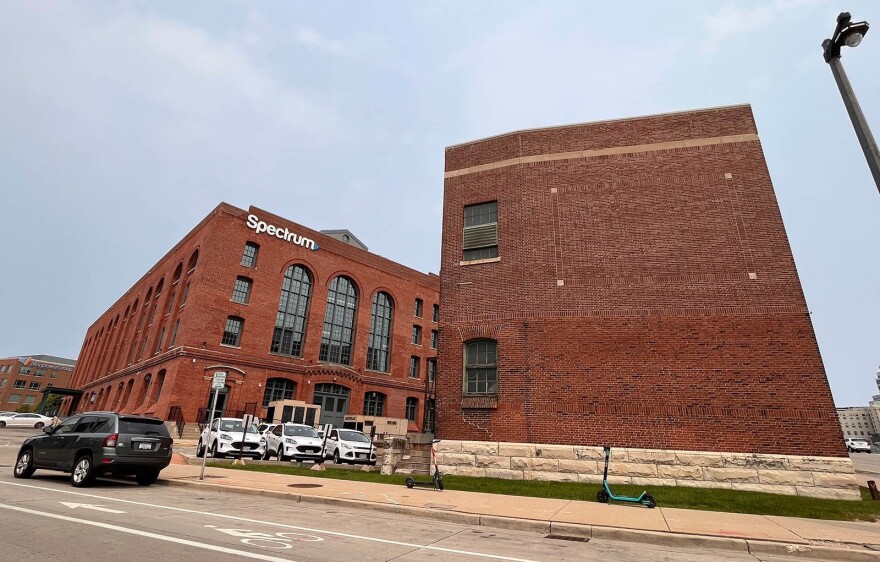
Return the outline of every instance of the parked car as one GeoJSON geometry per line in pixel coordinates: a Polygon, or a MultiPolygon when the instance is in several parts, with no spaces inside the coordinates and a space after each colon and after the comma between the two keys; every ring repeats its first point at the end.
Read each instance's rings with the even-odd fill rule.
{"type": "Polygon", "coordinates": [[[196,452],[196,457],[203,457],[206,453],[214,458],[221,458],[227,455],[234,456],[249,456],[255,459],[260,459],[264,455],[266,439],[259,434],[256,426],[252,424],[244,431],[243,419],[239,418],[215,418],[210,426],[204,429],[198,441],[196,452]],[[244,434],[244,442],[241,441],[244,434]]]}
{"type": "Polygon", "coordinates": [[[36,469],[49,469],[71,473],[71,484],[76,487],[88,486],[97,476],[110,475],[134,475],[138,484],[149,485],[155,482],[161,470],[170,464],[172,453],[173,441],[163,421],[157,418],[120,414],[112,412],[87,412],[69,418],[55,426],[44,426],[43,434],[27,438],[20,447],[13,473],[15,478],[30,478],[36,469]]]}
{"type": "Polygon", "coordinates": [[[266,423],[262,423],[258,425],[257,430],[261,436],[266,437],[268,433],[272,431],[278,424],[266,423]]]}
{"type": "Polygon", "coordinates": [[[335,464],[339,464],[343,462],[376,465],[376,449],[372,445],[369,437],[362,432],[354,430],[333,428],[328,434],[324,451],[325,458],[333,458],[335,464]]]}
{"type": "Polygon", "coordinates": [[[871,453],[872,449],[871,445],[867,440],[861,439],[847,438],[845,441],[847,448],[848,452],[860,452],[871,453]]]}
{"type": "Polygon", "coordinates": [[[277,456],[278,460],[286,461],[291,459],[297,461],[306,461],[310,460],[319,463],[323,463],[323,441],[313,427],[307,425],[291,423],[276,425],[266,436],[266,452],[263,459],[268,459],[272,456],[277,456]]]}
{"type": "Polygon", "coordinates": [[[17,427],[24,427],[40,429],[53,423],[53,418],[33,413],[5,413],[6,415],[0,415],[0,428],[8,427],[12,428],[17,427]]]}

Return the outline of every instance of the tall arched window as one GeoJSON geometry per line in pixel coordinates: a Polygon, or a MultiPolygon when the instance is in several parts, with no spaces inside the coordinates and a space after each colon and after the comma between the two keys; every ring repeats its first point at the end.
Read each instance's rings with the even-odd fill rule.
{"type": "Polygon", "coordinates": [[[340,276],[333,279],[328,290],[327,305],[319,356],[319,360],[333,363],[351,365],[351,354],[354,337],[354,329],[357,307],[357,290],[350,278],[340,276]]]}
{"type": "Polygon", "coordinates": [[[152,377],[152,374],[147,374],[142,381],[141,388],[139,392],[135,406],[136,407],[147,404],[146,403],[149,388],[152,377]]]}
{"type": "Polygon", "coordinates": [[[363,412],[365,416],[383,416],[384,414],[385,395],[378,392],[365,392],[363,412]]]}
{"type": "Polygon", "coordinates": [[[199,256],[199,251],[200,250],[196,249],[191,256],[188,263],[187,270],[187,274],[191,273],[195,269],[198,262],[199,256]]]}
{"type": "Polygon", "coordinates": [[[270,402],[277,400],[291,400],[295,397],[296,383],[291,380],[283,378],[269,378],[266,383],[266,387],[264,393],[262,407],[268,407],[270,402]]]}
{"type": "Polygon", "coordinates": [[[372,302],[370,332],[367,353],[367,369],[384,372],[388,372],[389,366],[391,323],[393,316],[393,306],[391,298],[387,293],[379,292],[374,295],[372,302]]]}
{"type": "Polygon", "coordinates": [[[173,275],[173,279],[172,283],[175,284],[181,279],[183,265],[182,262],[177,265],[173,275]]]}
{"type": "Polygon", "coordinates": [[[413,422],[417,422],[418,398],[412,397],[408,397],[406,400],[406,417],[408,421],[413,422]]]}
{"type": "Polygon", "coordinates": [[[312,282],[311,277],[306,269],[298,265],[294,265],[287,268],[284,278],[270,351],[277,354],[301,357],[307,320],[312,282]]]}
{"type": "Polygon", "coordinates": [[[498,378],[497,373],[497,342],[493,340],[478,340],[464,344],[464,374],[463,389],[465,395],[497,395],[498,378]]]}

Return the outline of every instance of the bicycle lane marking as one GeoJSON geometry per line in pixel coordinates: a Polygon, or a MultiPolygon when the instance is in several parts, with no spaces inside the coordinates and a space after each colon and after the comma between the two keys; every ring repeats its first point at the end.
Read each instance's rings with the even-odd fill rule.
{"type": "Polygon", "coordinates": [[[214,525],[204,525],[205,528],[213,529],[217,531],[240,539],[240,542],[249,546],[272,549],[291,549],[293,542],[323,542],[324,539],[315,535],[309,535],[301,533],[279,532],[272,534],[252,531],[248,529],[220,528],[214,525]]]}
{"type": "Polygon", "coordinates": [[[63,521],[105,529],[183,545],[218,552],[271,562],[292,562],[291,558],[282,558],[199,542],[120,526],[116,525],[34,510],[0,503],[0,509],[4,509],[63,521]]]}
{"type": "Polygon", "coordinates": [[[83,493],[69,490],[49,488],[0,480],[0,485],[11,486],[34,489],[57,493],[87,497],[103,500],[168,510],[205,516],[298,530],[307,532],[352,539],[433,551],[514,562],[538,562],[533,560],[492,554],[411,543],[344,533],[336,531],[317,529],[235,516],[161,505],[83,493]]]}

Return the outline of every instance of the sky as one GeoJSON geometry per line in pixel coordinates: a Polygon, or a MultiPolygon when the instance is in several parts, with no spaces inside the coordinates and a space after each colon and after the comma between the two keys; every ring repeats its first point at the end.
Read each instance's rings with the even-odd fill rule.
{"type": "Polygon", "coordinates": [[[0,3],[0,308],[0,357],[39,354],[76,358],[87,327],[222,200],[244,209],[252,204],[314,229],[349,229],[375,253],[424,272],[439,272],[445,146],[517,130],[745,103],[751,105],[836,405],[865,405],[878,390],[874,378],[880,367],[880,199],[820,45],[832,33],[839,11],[877,24],[857,49],[843,49],[843,63],[869,123],[880,136],[880,4],[874,0],[652,1],[437,1],[433,2],[87,1],[8,0],[0,3]]]}

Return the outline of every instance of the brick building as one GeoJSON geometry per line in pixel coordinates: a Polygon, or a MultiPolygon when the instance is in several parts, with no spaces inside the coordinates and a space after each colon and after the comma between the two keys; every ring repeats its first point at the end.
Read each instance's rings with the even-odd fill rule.
{"type": "Polygon", "coordinates": [[[678,450],[830,456],[845,456],[841,429],[750,107],[746,105],[515,132],[446,148],[442,258],[440,371],[437,386],[437,434],[445,439],[678,450]]]}
{"type": "Polygon", "coordinates": [[[23,406],[30,408],[35,408],[40,404],[43,397],[43,391],[48,387],[66,387],[69,383],[76,362],[75,360],[45,355],[0,358],[0,411],[14,411],[23,406]]]}
{"type": "Polygon", "coordinates": [[[432,390],[427,383],[436,369],[436,355],[439,278],[434,274],[423,274],[373,254],[348,231],[317,232],[252,206],[247,212],[222,202],[102,315],[87,331],[71,385],[84,391],[81,402],[68,401],[67,410],[109,409],[169,418],[180,413],[186,421],[194,421],[210,407],[210,380],[215,370],[228,372],[217,410],[230,414],[255,407],[257,416],[264,417],[269,400],[291,399],[322,404],[321,423],[340,423],[343,414],[362,414],[409,419],[412,430],[421,430],[427,413],[429,426],[433,423],[432,390]]]}

